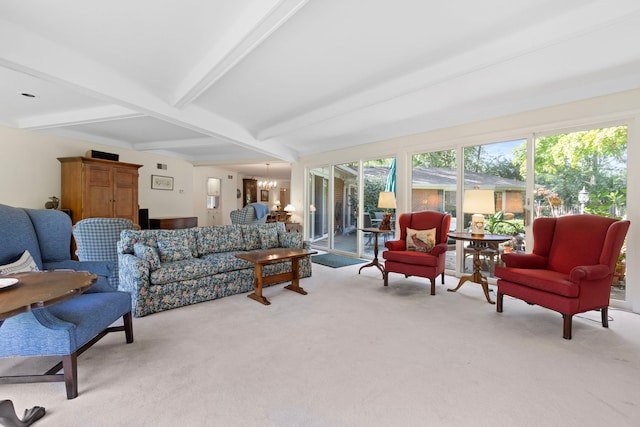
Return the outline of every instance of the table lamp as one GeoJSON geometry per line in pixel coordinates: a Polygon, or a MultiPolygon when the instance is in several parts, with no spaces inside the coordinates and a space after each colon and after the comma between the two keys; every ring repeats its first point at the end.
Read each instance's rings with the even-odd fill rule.
{"type": "Polygon", "coordinates": [[[391,215],[388,209],[395,209],[396,207],[395,194],[392,192],[380,192],[379,194],[378,207],[381,208],[386,209],[385,216],[381,222],[379,228],[381,230],[391,230],[391,215]]]}
{"type": "Polygon", "coordinates": [[[469,189],[465,191],[464,195],[463,206],[465,213],[472,213],[471,228],[471,235],[484,235],[485,219],[483,214],[495,214],[494,190],[469,189]]]}
{"type": "Polygon", "coordinates": [[[287,222],[291,222],[291,218],[292,212],[293,212],[295,211],[295,207],[291,204],[287,204],[284,209],[287,213],[287,222]]]}

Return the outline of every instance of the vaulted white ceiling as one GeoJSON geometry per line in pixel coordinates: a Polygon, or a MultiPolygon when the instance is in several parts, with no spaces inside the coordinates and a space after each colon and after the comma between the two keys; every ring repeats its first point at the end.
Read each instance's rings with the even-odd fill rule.
{"type": "Polygon", "coordinates": [[[147,0],[73,1],[7,0],[0,2],[0,124],[58,134],[100,143],[181,158],[197,164],[222,165],[295,161],[301,156],[636,88],[640,88],[640,3],[635,0],[493,0],[477,1],[372,0],[185,0],[170,2],[147,0]],[[23,97],[21,93],[35,94],[35,98],[23,97]]]}

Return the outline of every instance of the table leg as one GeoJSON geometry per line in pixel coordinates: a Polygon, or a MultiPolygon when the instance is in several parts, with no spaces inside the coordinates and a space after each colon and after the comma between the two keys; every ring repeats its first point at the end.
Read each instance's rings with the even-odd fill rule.
{"type": "Polygon", "coordinates": [[[299,286],[299,259],[294,257],[291,261],[292,265],[292,275],[291,284],[284,287],[286,289],[299,293],[303,295],[307,295],[307,292],[303,288],[299,286]]]}
{"type": "Polygon", "coordinates": [[[477,283],[481,285],[486,298],[488,303],[495,304],[495,302],[491,300],[489,293],[488,281],[481,273],[480,269],[481,265],[480,254],[482,247],[477,244],[474,248],[474,260],[473,258],[474,269],[473,274],[468,276],[463,276],[460,280],[456,288],[452,289],[448,289],[449,292],[456,292],[465,282],[470,281],[477,283]]]}
{"type": "Polygon", "coordinates": [[[369,263],[364,265],[359,269],[358,273],[361,274],[360,273],[363,268],[370,267],[374,266],[378,268],[382,274],[384,279],[384,267],[379,263],[378,254],[378,233],[373,233],[374,235],[374,256],[373,260],[369,263]]]}
{"type": "Polygon", "coordinates": [[[265,305],[270,305],[271,303],[262,295],[263,281],[263,265],[257,263],[255,264],[254,279],[254,293],[249,294],[248,297],[265,305]]]}

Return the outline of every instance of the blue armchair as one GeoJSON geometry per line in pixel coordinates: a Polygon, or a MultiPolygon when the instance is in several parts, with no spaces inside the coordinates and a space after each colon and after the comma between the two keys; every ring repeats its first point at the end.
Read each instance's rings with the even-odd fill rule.
{"type": "MultiPolygon", "coordinates": [[[[129,293],[114,290],[107,279],[113,272],[113,268],[108,262],[96,261],[79,262],[71,259],[71,220],[64,212],[53,210],[21,209],[0,204],[0,242],[0,270],[20,259],[24,260],[26,250],[33,260],[30,264],[40,270],[69,269],[79,271],[88,271],[98,276],[97,282],[84,294],[49,307],[37,309],[6,319],[0,328],[0,357],[31,356],[60,356],[63,361],[41,376],[30,376],[28,381],[56,381],[60,376],[52,376],[63,369],[68,400],[78,395],[77,378],[77,357],[108,332],[124,331],[127,343],[133,342],[133,331],[129,293]],[[122,326],[110,326],[120,318],[124,318],[122,326]]],[[[28,382],[24,377],[2,376],[0,383],[28,382]]]]}

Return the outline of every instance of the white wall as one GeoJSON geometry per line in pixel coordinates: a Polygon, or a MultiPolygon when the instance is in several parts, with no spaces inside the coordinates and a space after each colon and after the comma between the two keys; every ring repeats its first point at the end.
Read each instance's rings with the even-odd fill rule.
{"type": "Polygon", "coordinates": [[[68,157],[83,156],[90,149],[119,154],[120,161],[144,165],[139,170],[139,207],[149,209],[150,217],[171,216],[193,216],[193,184],[194,168],[191,163],[181,160],[144,152],[140,152],[35,132],[4,127],[0,128],[0,203],[15,206],[34,208],[43,208],[50,196],[61,196],[61,167],[57,157],[68,157]],[[151,174],[174,177],[174,191],[169,191],[151,189],[151,174]],[[157,170],[157,163],[167,164],[167,170],[157,170]]]}
{"type": "Polygon", "coordinates": [[[230,212],[238,208],[238,200],[236,196],[237,182],[240,181],[236,173],[219,167],[203,166],[194,167],[193,180],[193,214],[198,217],[198,224],[202,226],[219,225],[231,224],[230,217],[230,212]],[[221,193],[219,207],[216,209],[207,209],[206,203],[207,193],[207,182],[208,178],[217,178],[221,180],[221,193]]]}

